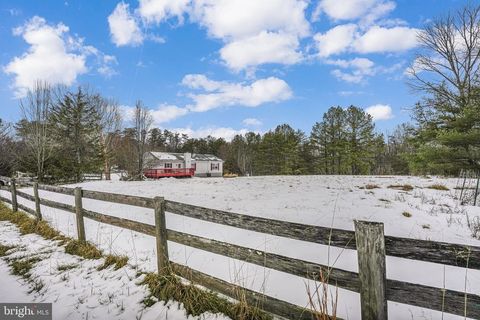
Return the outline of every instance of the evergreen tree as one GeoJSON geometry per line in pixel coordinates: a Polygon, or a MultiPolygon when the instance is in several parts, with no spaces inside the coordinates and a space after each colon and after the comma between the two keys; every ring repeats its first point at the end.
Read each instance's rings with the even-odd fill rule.
{"type": "Polygon", "coordinates": [[[76,181],[81,181],[84,173],[101,171],[103,158],[100,140],[100,118],[94,105],[90,103],[88,95],[79,87],[75,93],[69,92],[65,94],[63,98],[58,104],[54,106],[49,120],[52,127],[55,144],[55,165],[52,170],[55,176],[69,179],[73,178],[76,181]]]}
{"type": "Polygon", "coordinates": [[[345,133],[347,149],[347,162],[350,169],[348,173],[355,175],[362,174],[369,174],[375,163],[375,156],[377,152],[378,142],[374,129],[372,117],[364,111],[364,110],[354,106],[350,106],[346,111],[345,124],[345,133]]]}

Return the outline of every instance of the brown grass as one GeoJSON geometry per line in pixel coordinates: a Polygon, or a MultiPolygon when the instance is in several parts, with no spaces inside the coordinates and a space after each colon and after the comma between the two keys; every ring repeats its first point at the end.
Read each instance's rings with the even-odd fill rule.
{"type": "Polygon", "coordinates": [[[406,191],[411,191],[415,188],[411,185],[409,184],[405,184],[401,185],[399,184],[397,185],[389,185],[387,188],[399,190],[406,191]]]}
{"type": "Polygon", "coordinates": [[[234,303],[224,298],[220,297],[216,294],[202,289],[192,284],[185,284],[177,277],[171,274],[160,275],[155,273],[147,273],[144,279],[139,283],[149,287],[152,296],[147,298],[143,301],[147,306],[151,306],[155,301],[152,297],[156,298],[160,301],[166,301],[173,300],[182,303],[186,311],[187,315],[198,316],[206,312],[215,313],[221,313],[229,317],[234,320],[270,320],[272,317],[259,309],[250,306],[243,302],[234,303]]]}
{"type": "Polygon", "coordinates": [[[442,184],[434,184],[426,187],[429,189],[431,189],[443,191],[447,191],[451,190],[449,188],[442,184]]]}
{"type": "Polygon", "coordinates": [[[70,239],[67,243],[65,247],[65,252],[72,255],[76,255],[82,257],[86,259],[98,259],[102,257],[102,252],[94,245],[86,241],[82,241],[74,239],[70,239]]]}
{"type": "Polygon", "coordinates": [[[408,218],[412,217],[412,214],[409,212],[406,211],[402,212],[402,214],[403,216],[408,218]]]}
{"type": "Polygon", "coordinates": [[[128,262],[128,257],[126,256],[106,255],[104,263],[97,268],[98,271],[103,270],[113,265],[114,265],[114,270],[117,270],[125,266],[128,262]]]}
{"type": "Polygon", "coordinates": [[[319,281],[314,281],[314,286],[313,290],[307,282],[306,287],[308,297],[310,310],[312,311],[315,320],[333,320],[337,319],[338,286],[335,290],[335,295],[331,294],[329,287],[329,281],[328,277],[323,270],[320,270],[319,275],[319,281]],[[329,310],[329,303],[330,305],[330,313],[329,310]]]}

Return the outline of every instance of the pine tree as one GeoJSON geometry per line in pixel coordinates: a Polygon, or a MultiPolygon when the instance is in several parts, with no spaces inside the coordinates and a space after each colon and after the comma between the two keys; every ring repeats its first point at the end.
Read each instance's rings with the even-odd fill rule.
{"type": "Polygon", "coordinates": [[[70,92],[66,93],[61,101],[53,107],[52,113],[49,120],[52,128],[56,144],[55,147],[56,165],[54,170],[54,174],[59,177],[81,181],[84,173],[101,171],[103,158],[100,140],[100,118],[94,105],[90,103],[88,93],[87,95],[81,87],[74,93],[70,92]]]}
{"type": "Polygon", "coordinates": [[[354,106],[350,106],[346,111],[345,124],[345,133],[347,148],[347,163],[350,168],[349,173],[354,175],[363,174],[369,174],[374,164],[376,149],[378,145],[377,142],[372,117],[364,111],[364,110],[354,106]]]}

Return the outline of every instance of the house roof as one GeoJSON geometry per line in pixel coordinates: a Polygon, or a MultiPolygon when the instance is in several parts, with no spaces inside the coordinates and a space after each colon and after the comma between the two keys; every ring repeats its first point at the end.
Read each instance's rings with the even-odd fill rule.
{"type": "MultiPolygon", "coordinates": [[[[171,161],[179,160],[180,161],[184,161],[184,153],[180,153],[158,152],[150,152],[150,154],[159,160],[166,161],[170,160],[171,161]]],[[[223,163],[223,160],[216,156],[211,154],[203,154],[193,153],[192,156],[192,160],[199,161],[222,161],[223,163]]]]}

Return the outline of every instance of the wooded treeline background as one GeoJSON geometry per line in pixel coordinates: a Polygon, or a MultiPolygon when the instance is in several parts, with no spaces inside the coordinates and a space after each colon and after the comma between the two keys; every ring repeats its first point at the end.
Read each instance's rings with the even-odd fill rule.
{"type": "Polygon", "coordinates": [[[309,134],[283,124],[263,134],[252,132],[236,136],[230,141],[215,137],[193,138],[183,134],[152,127],[153,121],[148,108],[139,100],[132,112],[123,120],[121,109],[113,99],[107,99],[87,88],[67,89],[39,81],[20,102],[23,118],[13,125],[0,121],[0,175],[10,175],[17,171],[28,173],[42,181],[81,181],[83,174],[103,171],[108,178],[112,168],[125,171],[131,179],[142,179],[143,154],[147,151],[189,152],[213,154],[225,160],[224,172],[245,175],[335,174],[367,175],[372,174],[431,174],[456,175],[462,169],[480,169],[480,6],[468,6],[428,23],[418,35],[420,45],[407,78],[408,84],[423,97],[412,109],[410,124],[402,124],[386,136],[377,132],[371,116],[358,106],[332,107],[314,124],[309,134]]]}

